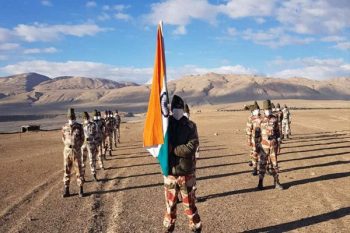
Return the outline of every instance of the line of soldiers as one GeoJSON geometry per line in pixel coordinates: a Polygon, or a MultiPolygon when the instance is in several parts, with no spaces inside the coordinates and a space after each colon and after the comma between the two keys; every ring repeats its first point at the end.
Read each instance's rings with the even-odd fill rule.
{"type": "Polygon", "coordinates": [[[96,174],[96,162],[98,159],[98,162],[100,169],[104,169],[104,161],[106,158],[107,150],[110,156],[112,155],[113,143],[114,141],[114,146],[117,147],[117,142],[120,143],[120,127],[121,119],[117,109],[114,113],[106,110],[104,118],[101,117],[101,112],[95,110],[93,113],[93,118],[92,120],[87,112],[83,112],[83,123],[81,124],[76,121],[76,116],[73,108],[70,108],[67,115],[68,121],[62,128],[62,140],[64,144],[64,148],[63,152],[64,158],[64,176],[63,180],[64,184],[64,190],[63,197],[67,197],[70,196],[69,188],[70,178],[73,168],[74,168],[77,179],[77,184],[80,188],[79,192],[79,196],[83,197],[83,184],[85,181],[85,164],[88,156],[89,157],[91,172],[95,181],[98,181],[96,174]]]}
{"type": "Polygon", "coordinates": [[[260,107],[255,100],[255,104],[248,107],[251,112],[251,116],[249,116],[246,127],[247,143],[251,148],[249,165],[253,167],[252,175],[256,176],[259,175],[258,189],[263,190],[263,182],[266,171],[267,172],[274,177],[274,184],[276,189],[283,189],[283,187],[280,183],[279,178],[279,171],[277,155],[280,154],[281,143],[284,138],[288,138],[291,134],[290,128],[291,120],[291,116],[288,108],[285,104],[282,110],[280,108],[280,104],[276,104],[276,108],[270,100],[265,100],[263,103],[264,116],[260,114],[260,107]]]}

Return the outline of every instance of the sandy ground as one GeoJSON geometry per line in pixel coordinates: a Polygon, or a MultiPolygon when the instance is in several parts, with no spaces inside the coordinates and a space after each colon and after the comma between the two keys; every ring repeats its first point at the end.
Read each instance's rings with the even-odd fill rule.
{"type": "MultiPolygon", "coordinates": [[[[292,138],[283,144],[282,153],[279,158],[281,170],[280,180],[288,189],[281,191],[272,188],[273,180],[271,176],[265,178],[266,191],[256,191],[258,178],[252,176],[248,163],[248,149],[245,143],[245,134],[244,129],[248,112],[216,112],[202,109],[200,114],[192,114],[192,119],[197,123],[200,136],[200,158],[197,165],[198,187],[197,195],[199,198],[198,207],[204,227],[202,232],[280,232],[284,231],[301,232],[350,232],[350,110],[318,110],[293,112],[292,138]]],[[[163,232],[162,221],[165,207],[161,173],[156,160],[148,155],[142,147],[142,122],[129,122],[122,125],[122,142],[105,163],[107,170],[98,170],[99,182],[93,182],[88,167],[85,187],[86,197],[80,199],[76,194],[78,190],[74,177],[71,183],[71,192],[75,195],[65,199],[61,197],[63,189],[63,167],[62,144],[59,131],[20,134],[0,135],[0,232],[163,232]]],[[[181,203],[178,209],[178,218],[175,232],[189,232],[181,203]]]]}

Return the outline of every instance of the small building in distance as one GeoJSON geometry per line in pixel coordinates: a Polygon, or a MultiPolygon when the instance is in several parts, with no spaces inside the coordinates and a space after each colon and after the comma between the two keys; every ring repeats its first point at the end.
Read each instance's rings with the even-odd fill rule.
{"type": "Polygon", "coordinates": [[[32,131],[40,131],[40,125],[23,125],[25,126],[21,126],[21,131],[22,133],[32,131]]]}

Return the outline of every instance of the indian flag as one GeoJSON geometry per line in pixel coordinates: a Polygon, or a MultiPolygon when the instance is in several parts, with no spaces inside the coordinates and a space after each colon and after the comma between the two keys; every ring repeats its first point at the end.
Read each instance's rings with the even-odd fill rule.
{"type": "Polygon", "coordinates": [[[167,134],[169,112],[168,105],[169,102],[166,83],[166,68],[162,27],[162,22],[160,22],[158,26],[157,35],[157,42],[153,76],[149,101],[147,115],[146,117],[143,135],[143,143],[146,148],[153,156],[158,158],[163,175],[166,176],[169,174],[168,151],[168,132],[167,134]]]}

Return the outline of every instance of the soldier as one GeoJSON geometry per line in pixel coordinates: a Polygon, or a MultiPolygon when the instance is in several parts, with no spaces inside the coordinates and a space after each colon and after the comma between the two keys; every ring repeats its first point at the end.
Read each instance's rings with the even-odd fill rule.
{"type": "Polygon", "coordinates": [[[83,174],[81,160],[81,147],[84,141],[84,134],[82,125],[76,122],[76,117],[74,111],[71,107],[68,111],[68,123],[65,124],[62,129],[62,140],[64,144],[64,148],[63,152],[64,158],[64,176],[63,180],[64,184],[64,192],[63,197],[67,197],[70,196],[69,188],[70,180],[70,176],[72,172],[73,167],[74,167],[77,179],[77,183],[80,188],[79,192],[79,196],[83,198],[83,174]]]}
{"type": "Polygon", "coordinates": [[[104,123],[101,119],[101,114],[99,111],[95,110],[94,111],[94,122],[97,124],[98,128],[98,143],[97,147],[98,151],[97,158],[99,162],[99,165],[101,169],[104,169],[103,158],[102,160],[103,155],[104,145],[104,123]]]}
{"type": "Polygon", "coordinates": [[[117,142],[120,143],[120,130],[121,118],[118,112],[118,110],[115,110],[114,119],[115,117],[116,124],[114,130],[113,135],[115,146],[116,148],[117,146],[117,142]]]}
{"type": "Polygon", "coordinates": [[[105,147],[104,156],[105,154],[105,157],[108,150],[110,157],[112,154],[112,146],[113,128],[114,128],[113,123],[114,122],[113,119],[111,112],[106,110],[105,113],[105,147]]]}
{"type": "Polygon", "coordinates": [[[288,108],[286,104],[285,103],[283,110],[282,109],[283,114],[282,127],[282,138],[284,138],[284,137],[288,139],[291,134],[290,126],[291,122],[291,115],[288,108]]]}
{"type": "Polygon", "coordinates": [[[256,176],[258,174],[257,172],[257,168],[259,156],[258,154],[259,152],[261,140],[261,131],[260,126],[262,118],[260,115],[260,108],[256,101],[255,101],[254,105],[251,106],[251,109],[252,113],[247,122],[246,127],[247,143],[249,144],[247,145],[251,147],[250,157],[251,159],[249,165],[253,167],[252,175],[256,176]]]}
{"type": "MultiPolygon", "coordinates": [[[[277,103],[274,114],[276,117],[278,121],[279,134],[280,136],[281,137],[282,137],[282,127],[283,113],[281,109],[280,110],[280,105],[281,104],[277,103]]],[[[278,155],[280,152],[281,144],[282,142],[280,137],[278,143],[278,155]]]]}
{"type": "Polygon", "coordinates": [[[98,112],[99,116],[98,114],[98,118],[101,122],[102,128],[102,142],[101,157],[107,158],[105,157],[106,155],[104,154],[105,142],[105,135],[106,123],[104,118],[102,118],[102,115],[100,111],[98,112]]]}
{"type": "Polygon", "coordinates": [[[98,153],[98,147],[100,143],[100,136],[99,129],[98,125],[94,122],[90,120],[89,114],[86,112],[84,112],[83,115],[84,122],[83,123],[84,134],[85,138],[84,143],[81,149],[82,151],[82,161],[83,173],[85,176],[85,164],[88,153],[90,164],[91,172],[95,181],[97,181],[96,172],[96,157],[98,153]]]}
{"type": "Polygon", "coordinates": [[[170,172],[168,176],[164,176],[164,182],[166,202],[166,212],[163,223],[167,230],[166,232],[173,232],[175,227],[176,215],[176,208],[178,193],[179,191],[181,193],[183,206],[186,214],[189,220],[189,226],[193,232],[201,232],[202,224],[195,203],[195,198],[193,188],[195,180],[194,174],[195,168],[194,158],[196,149],[199,143],[196,124],[183,116],[184,112],[184,101],[178,96],[174,95],[171,105],[172,114],[169,118],[169,124],[168,128],[169,138],[169,160],[170,172]]]}
{"type": "Polygon", "coordinates": [[[283,190],[283,186],[280,184],[278,175],[279,171],[277,159],[277,141],[280,137],[278,127],[278,122],[276,117],[272,113],[272,108],[270,99],[263,102],[264,113],[264,117],[262,118],[261,125],[262,142],[261,144],[259,156],[260,156],[259,161],[259,180],[258,189],[263,190],[263,181],[266,170],[267,160],[268,159],[271,161],[272,167],[271,175],[274,177],[275,188],[283,190]]]}

